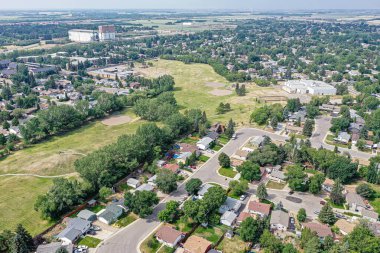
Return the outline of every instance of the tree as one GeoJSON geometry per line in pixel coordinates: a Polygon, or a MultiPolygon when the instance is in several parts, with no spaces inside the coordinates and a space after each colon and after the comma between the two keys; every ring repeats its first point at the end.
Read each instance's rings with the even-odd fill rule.
{"type": "Polygon", "coordinates": [[[333,225],[336,221],[337,220],[334,213],[332,208],[331,207],[327,202],[322,208],[318,216],[319,220],[323,223],[331,225],[333,225]]]}
{"type": "Polygon", "coordinates": [[[257,190],[256,195],[260,200],[266,199],[268,196],[267,190],[265,185],[264,183],[260,183],[258,186],[257,190]]]}
{"type": "Polygon", "coordinates": [[[99,193],[99,197],[102,201],[106,201],[107,198],[111,195],[112,195],[113,192],[111,188],[106,187],[102,186],[104,187],[100,188],[99,193]]]}
{"type": "Polygon", "coordinates": [[[261,235],[266,227],[266,220],[256,219],[251,218],[253,217],[249,217],[243,221],[240,226],[239,232],[241,237],[243,241],[248,242],[257,243],[261,235]]]}
{"type": "Polygon", "coordinates": [[[290,188],[295,191],[306,191],[308,188],[307,174],[303,171],[303,168],[298,165],[293,165],[288,167],[288,171],[286,174],[289,185],[290,188]]]}
{"type": "Polygon", "coordinates": [[[364,183],[360,183],[356,188],[356,193],[363,197],[364,198],[368,199],[372,199],[375,195],[376,193],[374,189],[368,184],[364,183]]]}
{"type": "Polygon", "coordinates": [[[15,238],[15,240],[13,246],[20,249],[23,249],[24,245],[25,245],[28,251],[33,251],[35,248],[34,242],[32,237],[27,231],[21,224],[18,224],[15,233],[16,233],[15,238]],[[16,243],[17,245],[14,244],[16,243]]]}
{"type": "Polygon", "coordinates": [[[11,252],[14,253],[29,253],[29,251],[25,241],[23,241],[23,239],[20,235],[16,234],[13,240],[11,252]]]}
{"type": "Polygon", "coordinates": [[[196,178],[192,178],[186,183],[185,188],[189,195],[196,195],[201,187],[202,183],[202,181],[200,179],[196,178]]]}
{"type": "Polygon", "coordinates": [[[144,218],[153,213],[153,206],[157,204],[158,204],[159,200],[156,193],[147,191],[138,191],[134,193],[128,192],[125,195],[125,205],[133,212],[138,215],[142,218],[144,218]]]}
{"type": "Polygon", "coordinates": [[[340,205],[344,203],[345,199],[345,198],[342,192],[344,190],[342,185],[339,180],[336,180],[334,183],[332,190],[330,194],[330,198],[333,204],[340,205]]]}
{"type": "Polygon", "coordinates": [[[289,99],[287,100],[287,104],[286,108],[291,112],[296,112],[300,110],[298,109],[300,109],[302,105],[299,98],[295,98],[293,99],[289,99]]]}
{"type": "Polygon", "coordinates": [[[321,191],[323,182],[325,181],[325,178],[323,174],[318,173],[310,178],[309,189],[309,191],[313,194],[317,194],[321,191]]]}
{"type": "Polygon", "coordinates": [[[298,250],[292,245],[294,244],[288,243],[286,243],[283,248],[282,253],[298,253],[298,250]]]}
{"type": "Polygon", "coordinates": [[[62,247],[61,247],[57,249],[55,253],[69,253],[66,248],[62,247]]]}
{"type": "Polygon", "coordinates": [[[225,131],[226,136],[229,138],[231,138],[234,133],[235,133],[234,128],[235,123],[231,120],[233,119],[230,119],[227,125],[227,127],[225,131]]]}
{"type": "Polygon", "coordinates": [[[277,129],[278,125],[278,118],[277,117],[273,117],[270,122],[271,124],[271,126],[274,130],[277,129]]]}
{"type": "Polygon", "coordinates": [[[171,171],[166,169],[162,169],[157,173],[156,184],[158,188],[159,189],[165,193],[170,193],[175,190],[177,189],[177,175],[171,171]]]}
{"type": "Polygon", "coordinates": [[[245,161],[244,163],[237,167],[237,169],[240,173],[242,178],[250,182],[253,181],[258,181],[261,179],[261,175],[260,166],[257,164],[250,161],[245,161]]]}
{"type": "Polygon", "coordinates": [[[2,125],[3,129],[8,130],[9,130],[10,126],[11,125],[7,122],[9,121],[4,121],[2,125]]]}
{"type": "Polygon", "coordinates": [[[245,193],[248,189],[248,182],[245,180],[240,181],[232,180],[234,181],[230,181],[229,186],[233,195],[235,196],[239,196],[245,193]]]}
{"type": "Polygon", "coordinates": [[[307,218],[307,214],[305,209],[303,208],[299,209],[299,210],[297,214],[297,220],[300,222],[305,222],[306,218],[307,218]]]}
{"type": "Polygon", "coordinates": [[[12,247],[13,239],[15,235],[12,231],[8,230],[4,230],[4,231],[0,233],[0,252],[10,252],[12,247]]]}
{"type": "Polygon", "coordinates": [[[303,129],[303,135],[308,136],[306,137],[311,137],[313,132],[314,124],[314,120],[307,119],[305,122],[303,129]]]}
{"type": "Polygon", "coordinates": [[[178,216],[179,211],[178,209],[180,205],[179,202],[173,201],[169,201],[166,205],[165,209],[159,212],[158,215],[158,219],[162,222],[166,222],[171,223],[175,221],[175,220],[178,216]]]}
{"type": "Polygon", "coordinates": [[[361,223],[355,227],[353,231],[344,238],[344,242],[348,244],[350,252],[371,253],[376,252],[380,252],[380,238],[376,237],[373,233],[368,227],[367,223],[361,223]]]}
{"type": "Polygon", "coordinates": [[[223,152],[219,155],[218,159],[219,163],[219,165],[224,168],[229,168],[230,166],[230,159],[228,155],[223,152]]]}
{"type": "Polygon", "coordinates": [[[310,104],[309,103],[306,107],[306,115],[309,119],[313,119],[317,116],[319,115],[319,110],[317,106],[314,106],[310,104]]]}
{"type": "Polygon", "coordinates": [[[263,248],[265,248],[265,252],[276,253],[281,253],[283,249],[283,246],[281,240],[280,240],[271,233],[270,232],[269,230],[264,230],[264,231],[260,238],[260,243],[263,248]]]}

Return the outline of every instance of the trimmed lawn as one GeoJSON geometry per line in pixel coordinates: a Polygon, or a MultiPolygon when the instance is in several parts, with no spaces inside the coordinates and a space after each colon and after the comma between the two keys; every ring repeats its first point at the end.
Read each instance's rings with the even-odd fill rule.
{"type": "Polygon", "coordinates": [[[115,226],[120,228],[121,227],[125,227],[132,223],[133,222],[138,219],[138,216],[135,214],[131,212],[128,214],[123,214],[123,215],[118,221],[114,223],[115,226]]]}
{"type": "Polygon", "coordinates": [[[160,248],[162,244],[154,237],[154,233],[145,240],[144,240],[140,247],[140,249],[141,253],[154,253],[160,248]]]}
{"type": "Polygon", "coordinates": [[[195,231],[193,234],[201,237],[205,239],[206,239],[214,244],[218,242],[218,241],[223,234],[223,230],[218,227],[209,227],[205,228],[201,226],[199,226],[195,231]]]}
{"type": "Polygon", "coordinates": [[[266,185],[267,188],[274,189],[282,190],[286,185],[285,183],[280,183],[270,180],[266,185]]]}
{"type": "Polygon", "coordinates": [[[181,140],[180,142],[190,144],[196,145],[196,144],[199,139],[200,138],[194,137],[188,137],[186,138],[181,140]]]}
{"type": "Polygon", "coordinates": [[[220,244],[218,245],[217,250],[219,250],[223,252],[224,253],[245,253],[248,248],[247,244],[238,236],[236,234],[232,239],[224,238],[220,244]]]}
{"type": "Polygon", "coordinates": [[[218,141],[222,144],[224,145],[228,143],[229,139],[226,135],[223,134],[219,136],[218,141]]]}
{"type": "Polygon", "coordinates": [[[199,158],[198,157],[199,161],[203,162],[207,162],[210,158],[210,157],[203,155],[202,154],[199,158]]]}
{"type": "Polygon", "coordinates": [[[377,198],[371,201],[370,202],[371,206],[373,207],[376,212],[380,214],[380,198],[377,198]]]}
{"type": "Polygon", "coordinates": [[[96,248],[97,246],[101,241],[100,239],[88,236],[84,236],[86,237],[80,239],[78,243],[78,245],[84,245],[89,247],[90,248],[96,248]]]}
{"type": "Polygon", "coordinates": [[[343,148],[348,148],[348,145],[335,142],[335,139],[334,141],[335,136],[331,135],[327,135],[326,138],[326,143],[332,145],[343,148]]]}
{"type": "Polygon", "coordinates": [[[217,151],[218,151],[223,148],[223,146],[219,144],[216,144],[212,149],[212,150],[217,151]]]}
{"type": "Polygon", "coordinates": [[[219,170],[219,174],[221,174],[221,175],[226,177],[233,178],[239,173],[235,171],[231,168],[220,168],[219,170]]]}
{"type": "Polygon", "coordinates": [[[233,191],[231,191],[228,193],[228,197],[229,197],[239,200],[240,198],[240,196],[233,194],[233,191]]]}
{"type": "Polygon", "coordinates": [[[97,213],[103,209],[105,208],[105,206],[98,204],[92,207],[89,207],[85,208],[95,213],[97,213]]]}

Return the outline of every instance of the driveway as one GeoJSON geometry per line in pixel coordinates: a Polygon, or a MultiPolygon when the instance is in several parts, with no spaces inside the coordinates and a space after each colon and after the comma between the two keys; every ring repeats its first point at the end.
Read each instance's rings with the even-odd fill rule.
{"type": "MultiPolygon", "coordinates": [[[[154,213],[146,219],[140,219],[119,231],[98,246],[96,253],[139,253],[139,243],[143,241],[147,236],[151,234],[160,223],[157,219],[157,213],[165,208],[165,203],[171,200],[181,201],[187,194],[185,190],[186,181],[178,187],[177,191],[173,192],[158,205],[154,209],[154,213]]],[[[217,169],[219,168],[218,155],[223,152],[230,156],[232,155],[253,136],[261,136],[266,135],[275,141],[286,141],[287,137],[282,136],[262,130],[253,128],[245,128],[237,131],[237,140],[232,140],[228,143],[202,166],[195,171],[187,180],[191,178],[198,178],[205,182],[214,182],[226,187],[232,179],[221,176],[217,174],[217,169]]],[[[268,189],[269,199],[276,204],[281,201],[285,209],[297,211],[302,207],[306,209],[308,217],[316,217],[313,211],[319,211],[321,208],[320,202],[321,198],[305,193],[294,193],[292,196],[302,199],[302,203],[298,204],[286,199],[288,192],[283,190],[276,190],[268,189]]],[[[323,143],[324,135],[326,134],[329,127],[324,125],[328,122],[322,118],[317,120],[316,132],[321,130],[323,138],[317,135],[311,138],[312,147],[319,148],[321,144],[326,148],[333,149],[334,147],[323,143]]],[[[348,150],[354,158],[357,155],[366,157],[368,154],[360,152],[355,152],[348,150]]],[[[254,194],[256,186],[252,186],[250,192],[254,194]]]]}

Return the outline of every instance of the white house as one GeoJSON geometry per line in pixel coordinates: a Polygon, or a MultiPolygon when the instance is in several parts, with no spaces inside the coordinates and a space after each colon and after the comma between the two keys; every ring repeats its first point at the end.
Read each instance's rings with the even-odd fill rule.
{"type": "Polygon", "coordinates": [[[155,235],[157,240],[167,246],[172,248],[176,246],[185,236],[185,234],[169,226],[163,226],[159,228],[155,235]]]}
{"type": "Polygon", "coordinates": [[[67,227],[56,236],[57,238],[65,244],[71,244],[73,243],[89,230],[91,226],[91,222],[80,218],[73,218],[68,221],[68,223],[67,227]]]}
{"type": "Polygon", "coordinates": [[[225,225],[230,227],[234,224],[237,217],[237,213],[236,215],[235,213],[230,211],[226,211],[221,217],[220,219],[221,223],[225,225]]]}
{"type": "Polygon", "coordinates": [[[110,204],[98,215],[98,220],[104,223],[109,225],[116,221],[123,213],[123,208],[115,204],[110,204]]]}
{"type": "Polygon", "coordinates": [[[281,210],[276,210],[272,212],[270,221],[270,225],[271,229],[276,230],[286,231],[288,229],[289,225],[289,214],[281,210]]]}
{"type": "Polygon", "coordinates": [[[205,137],[203,138],[197,142],[197,147],[201,150],[207,150],[214,141],[214,140],[208,137],[205,137]]]}

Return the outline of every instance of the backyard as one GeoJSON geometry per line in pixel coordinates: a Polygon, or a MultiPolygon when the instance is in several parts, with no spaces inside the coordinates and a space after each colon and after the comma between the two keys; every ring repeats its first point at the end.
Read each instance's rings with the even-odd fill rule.
{"type": "Polygon", "coordinates": [[[224,238],[220,244],[218,245],[217,250],[219,250],[223,252],[224,253],[244,253],[248,249],[248,245],[243,241],[242,240],[239,236],[235,235],[232,239],[224,238]]]}

